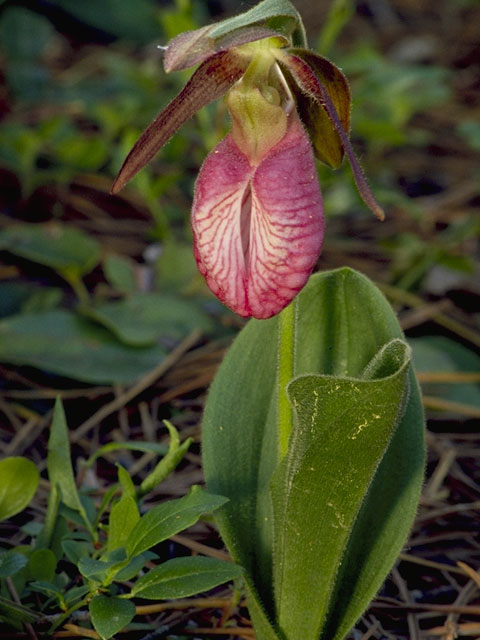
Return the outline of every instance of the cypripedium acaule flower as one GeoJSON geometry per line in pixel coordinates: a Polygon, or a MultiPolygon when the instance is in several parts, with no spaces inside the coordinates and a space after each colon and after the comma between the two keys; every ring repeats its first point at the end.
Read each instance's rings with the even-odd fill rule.
{"type": "Polygon", "coordinates": [[[227,94],[226,102],[232,121],[232,130],[206,158],[196,182],[191,220],[196,261],[210,288],[219,299],[241,316],[267,318],[279,313],[304,286],[321,252],[324,228],[323,209],[314,156],[336,169],[347,153],[360,194],[379,219],[385,216],[372,195],[349,141],[350,93],[346,79],[339,69],[329,61],[306,48],[305,33],[299,14],[288,0],[264,0],[248,12],[219,23],[181,34],[172,40],[165,49],[164,68],[168,72],[200,64],[184,88],[160,113],[141,136],[126,159],[112,187],[115,194],[145,165],[188,118],[205,105],[227,94]]]}

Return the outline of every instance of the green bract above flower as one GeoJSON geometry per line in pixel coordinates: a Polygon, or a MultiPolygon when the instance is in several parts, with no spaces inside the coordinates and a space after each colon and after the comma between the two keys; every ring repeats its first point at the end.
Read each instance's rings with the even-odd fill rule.
{"type": "Polygon", "coordinates": [[[199,65],[184,89],[163,109],[141,136],[127,157],[112,187],[115,194],[147,163],[188,118],[202,107],[228,93],[227,106],[232,119],[232,132],[212,152],[202,168],[196,187],[192,217],[196,260],[209,286],[218,297],[240,315],[265,318],[280,312],[304,285],[320,253],[323,237],[323,212],[313,156],[335,169],[347,154],[361,197],[380,220],[384,218],[383,211],[374,199],[348,139],[350,115],[350,93],[346,78],[334,64],[306,48],[305,31],[299,14],[288,0],[264,0],[246,13],[197,30],[183,33],[172,40],[165,49],[164,66],[166,72],[199,65]]]}

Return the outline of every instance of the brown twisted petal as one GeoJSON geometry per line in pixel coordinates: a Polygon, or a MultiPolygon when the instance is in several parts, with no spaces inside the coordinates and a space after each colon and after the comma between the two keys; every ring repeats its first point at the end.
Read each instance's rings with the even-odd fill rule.
{"type": "Polygon", "coordinates": [[[359,162],[354,152],[347,135],[341,123],[335,107],[325,87],[308,64],[297,55],[286,53],[276,49],[275,54],[280,65],[285,66],[294,78],[299,88],[307,95],[318,101],[324,108],[333,125],[338,133],[344,149],[350,163],[358,190],[365,203],[381,222],[385,219],[385,213],[374,197],[371,191],[359,162]]]}
{"type": "Polygon", "coordinates": [[[154,156],[165,143],[173,136],[183,123],[191,117],[201,108],[224,95],[228,90],[242,75],[249,61],[231,51],[225,51],[212,56],[200,66],[183,89],[156,117],[139,138],[125,160],[111,188],[111,194],[118,193],[154,156]]]}

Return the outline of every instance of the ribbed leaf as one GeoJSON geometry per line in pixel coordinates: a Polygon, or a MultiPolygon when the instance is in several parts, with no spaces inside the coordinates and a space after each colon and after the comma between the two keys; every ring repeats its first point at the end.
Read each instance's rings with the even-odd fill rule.
{"type": "Polygon", "coordinates": [[[300,377],[290,383],[288,390],[297,417],[295,429],[290,440],[288,454],[273,476],[272,489],[275,525],[274,556],[274,583],[276,607],[280,627],[289,640],[317,640],[322,629],[336,578],[352,528],[374,474],[403,412],[405,398],[408,391],[407,377],[410,354],[406,343],[395,339],[379,351],[371,365],[383,373],[371,379],[313,375],[300,377]],[[315,593],[316,606],[312,608],[311,593],[315,593]]]}
{"type": "Polygon", "coordinates": [[[397,319],[384,297],[364,276],[346,269],[313,276],[299,295],[295,371],[297,378],[290,386],[291,399],[299,404],[299,393],[307,394],[298,413],[294,430],[314,419],[317,436],[298,443],[288,455],[298,458],[292,479],[297,487],[304,487],[313,466],[319,470],[315,475],[319,485],[303,506],[299,522],[295,522],[295,512],[303,498],[298,495],[286,510],[288,529],[281,533],[279,484],[283,468],[278,468],[276,433],[276,394],[278,317],[263,321],[251,320],[233,343],[211,388],[204,416],[203,437],[204,468],[209,489],[231,499],[217,516],[221,533],[235,561],[245,567],[252,618],[260,638],[271,640],[277,637],[318,640],[319,626],[329,629],[326,637],[338,640],[346,634],[386,576],[403,544],[414,516],[423,474],[423,421],[418,388],[408,360],[397,319]],[[311,547],[305,537],[314,530],[321,532],[319,509],[331,513],[330,523],[338,524],[338,540],[318,548],[315,541],[311,547]],[[319,592],[315,582],[302,603],[295,602],[295,592],[309,568],[328,566],[329,575],[319,592]],[[363,491],[339,499],[328,479],[339,481],[345,476],[363,478],[363,491]],[[396,400],[388,400],[389,412],[383,405],[383,385],[396,387],[396,400]],[[291,621],[312,618],[311,611],[320,611],[309,628],[299,627],[298,632],[291,621]],[[274,529],[270,485],[277,468],[273,494],[278,525],[274,529]],[[407,371],[410,379],[410,391],[404,416],[399,421],[405,396],[407,371]],[[365,432],[364,421],[375,428],[382,423],[382,439],[373,429],[365,432]],[[315,392],[324,394],[315,414],[315,392]],[[360,436],[372,438],[372,447],[361,444],[360,436]],[[341,527],[341,510],[350,512],[343,522],[348,530],[341,527]],[[295,526],[303,543],[295,548],[295,526]],[[373,416],[391,414],[389,423],[373,416]],[[343,438],[334,437],[339,428],[345,429],[343,438]],[[328,558],[330,545],[335,548],[335,557],[328,558]],[[275,575],[278,589],[274,596],[272,585],[275,575]],[[343,450],[351,452],[347,466],[343,450]],[[360,430],[356,438],[348,438],[355,429],[360,430]],[[324,467],[333,466],[330,471],[319,466],[320,458],[324,467]],[[369,477],[361,470],[368,465],[369,477]],[[327,399],[335,400],[328,410],[327,399]],[[371,518],[376,515],[374,531],[371,518]]]}

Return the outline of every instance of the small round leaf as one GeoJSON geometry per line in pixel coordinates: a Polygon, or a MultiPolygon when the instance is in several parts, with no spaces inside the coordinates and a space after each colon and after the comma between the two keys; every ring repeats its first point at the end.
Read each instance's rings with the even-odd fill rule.
{"type": "Polygon", "coordinates": [[[127,625],[129,624],[135,615],[135,605],[131,602],[127,600],[100,595],[96,595],[91,601],[89,607],[92,624],[97,632],[103,640],[107,640],[123,629],[127,625]]]}
{"type": "Polygon", "coordinates": [[[0,521],[11,517],[22,511],[29,503],[35,494],[38,486],[39,478],[39,474],[35,464],[24,457],[10,457],[0,461],[0,521]]]}

